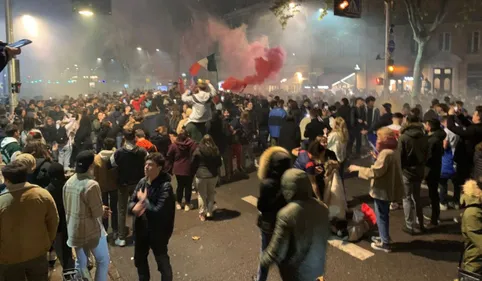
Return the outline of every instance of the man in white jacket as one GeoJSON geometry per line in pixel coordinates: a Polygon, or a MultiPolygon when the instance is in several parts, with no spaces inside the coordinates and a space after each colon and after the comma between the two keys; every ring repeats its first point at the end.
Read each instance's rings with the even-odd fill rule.
{"type": "Polygon", "coordinates": [[[205,135],[206,133],[205,123],[212,119],[211,100],[217,93],[215,89],[211,83],[207,79],[206,82],[199,83],[192,92],[188,89],[182,96],[182,101],[191,105],[192,105],[192,113],[189,117],[189,119],[185,125],[186,127],[190,123],[194,124],[195,129],[199,130],[202,135],[205,135]]]}

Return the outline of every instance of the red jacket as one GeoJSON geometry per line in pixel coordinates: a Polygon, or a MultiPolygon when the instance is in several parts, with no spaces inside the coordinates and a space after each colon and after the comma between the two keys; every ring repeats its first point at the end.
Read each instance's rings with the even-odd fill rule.
{"type": "Polygon", "coordinates": [[[150,141],[146,139],[142,139],[138,141],[137,140],[136,145],[143,148],[148,152],[150,153],[157,152],[157,147],[150,142],[150,141]]]}
{"type": "Polygon", "coordinates": [[[145,97],[147,96],[143,95],[137,100],[133,100],[131,104],[134,109],[139,112],[140,110],[141,105],[144,101],[147,98],[145,97]]]}
{"type": "Polygon", "coordinates": [[[192,157],[197,146],[195,142],[189,138],[181,142],[177,141],[170,146],[166,156],[167,168],[168,166],[170,171],[172,169],[171,173],[175,175],[186,176],[193,176],[195,171],[191,171],[192,157]]]}

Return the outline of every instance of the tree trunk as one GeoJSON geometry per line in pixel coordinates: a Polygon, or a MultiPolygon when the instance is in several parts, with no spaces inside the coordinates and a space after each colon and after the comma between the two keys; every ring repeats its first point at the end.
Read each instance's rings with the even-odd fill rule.
{"type": "Polygon", "coordinates": [[[422,83],[421,77],[422,65],[422,61],[424,52],[426,45],[426,40],[421,40],[418,44],[418,49],[417,54],[414,65],[413,72],[413,87],[411,99],[412,106],[415,106],[418,96],[420,95],[422,83]]]}

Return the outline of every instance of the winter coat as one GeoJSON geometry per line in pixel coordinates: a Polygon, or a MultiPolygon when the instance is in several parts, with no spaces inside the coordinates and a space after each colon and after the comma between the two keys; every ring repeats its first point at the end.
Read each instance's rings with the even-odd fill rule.
{"type": "Polygon", "coordinates": [[[281,181],[281,190],[284,197],[288,204],[277,213],[276,224],[271,241],[266,249],[262,254],[260,261],[261,266],[268,267],[274,263],[278,264],[281,277],[283,281],[302,281],[315,280],[324,275],[327,249],[327,244],[330,234],[328,216],[328,209],[326,205],[312,197],[312,190],[310,181],[306,173],[297,169],[289,169],[283,175],[281,181]]]}
{"type": "MultiPolygon", "coordinates": [[[[467,157],[471,158],[475,151],[475,147],[478,143],[482,142],[482,123],[478,124],[472,124],[466,127],[458,126],[455,125],[455,116],[449,116],[447,120],[447,128],[451,131],[459,136],[465,145],[464,146],[465,152],[456,157],[455,162],[463,164],[467,164],[470,170],[473,164],[471,161],[467,161],[467,157]]],[[[458,116],[459,119],[463,119],[466,117],[458,116]]],[[[459,154],[458,150],[455,154],[459,154]]],[[[459,147],[456,148],[459,150],[459,147]]],[[[462,152],[463,148],[460,152],[462,152]]]]}
{"type": "Polygon", "coordinates": [[[18,155],[21,154],[21,147],[17,139],[12,137],[5,137],[0,144],[0,150],[2,157],[3,163],[8,164],[18,155]]]}
{"type": "Polygon", "coordinates": [[[375,132],[379,129],[383,127],[390,126],[392,123],[392,113],[387,113],[379,117],[378,121],[374,124],[373,125],[373,131],[371,132],[375,132]]]}
{"type": "Polygon", "coordinates": [[[194,171],[192,171],[191,166],[191,160],[197,145],[192,139],[188,138],[183,141],[177,141],[170,146],[166,157],[167,165],[174,175],[186,176],[190,176],[194,175],[194,171]]]}
{"type": "Polygon", "coordinates": [[[305,127],[304,137],[309,139],[310,143],[311,142],[315,140],[317,136],[323,136],[324,134],[324,128],[328,128],[325,123],[321,122],[316,118],[315,118],[311,120],[311,122],[305,127]]]}
{"type": "Polygon", "coordinates": [[[477,185],[476,181],[472,180],[466,183],[463,188],[464,192],[461,198],[461,204],[465,203],[466,207],[462,217],[461,228],[464,246],[464,251],[461,265],[462,269],[479,274],[482,274],[482,205],[480,195],[481,191],[477,185]]]}
{"type": "Polygon", "coordinates": [[[221,168],[222,162],[221,157],[219,153],[214,155],[204,144],[200,144],[194,152],[192,162],[192,171],[195,172],[196,177],[202,179],[217,177],[220,166],[221,168]]]}
{"type": "Polygon", "coordinates": [[[153,143],[146,139],[142,139],[138,141],[137,140],[136,145],[145,149],[148,153],[152,153],[157,152],[157,148],[153,143]]]}
{"type": "Polygon", "coordinates": [[[55,126],[55,125],[50,126],[48,125],[45,126],[40,128],[40,130],[46,142],[46,143],[50,144],[55,141],[56,141],[57,130],[55,126]]]}
{"type": "Polygon", "coordinates": [[[126,142],[124,147],[115,151],[115,152],[110,158],[109,165],[109,169],[113,168],[118,167],[118,183],[123,186],[130,186],[134,185],[138,183],[140,179],[144,177],[144,169],[145,159],[147,155],[147,151],[144,149],[126,142]]]}
{"type": "Polygon", "coordinates": [[[28,182],[42,187],[45,188],[49,185],[51,181],[48,173],[49,167],[50,169],[51,162],[49,159],[41,158],[36,158],[36,167],[33,173],[28,175],[28,182]]]}
{"type": "Polygon", "coordinates": [[[337,111],[337,116],[343,118],[348,128],[351,128],[351,114],[352,108],[348,105],[342,105],[337,111]]]}
{"type": "Polygon", "coordinates": [[[359,177],[367,180],[371,180],[370,192],[369,193],[372,198],[392,202],[400,202],[404,194],[403,182],[400,161],[400,154],[399,150],[383,149],[379,154],[374,164],[369,168],[361,168],[359,171],[359,177]]]}
{"type": "Polygon", "coordinates": [[[343,143],[341,141],[341,137],[339,133],[335,132],[331,132],[328,136],[328,143],[327,148],[335,153],[336,155],[337,160],[341,163],[345,161],[347,153],[347,142],[343,143]]]}
{"type": "Polygon", "coordinates": [[[482,182],[482,151],[476,151],[474,154],[473,160],[474,162],[473,173],[472,178],[476,180],[477,181],[482,182]]]}
{"type": "Polygon", "coordinates": [[[367,125],[368,129],[367,127],[368,132],[372,133],[376,133],[377,128],[376,127],[380,119],[380,110],[377,108],[371,108],[365,107],[366,117],[367,125]],[[368,114],[371,109],[372,111],[371,121],[369,118],[368,114]]]}
{"type": "Polygon", "coordinates": [[[300,146],[301,140],[301,136],[299,126],[296,122],[295,120],[287,120],[282,124],[280,132],[280,136],[278,140],[278,145],[284,148],[288,151],[290,151],[300,146]]]}
{"type": "Polygon", "coordinates": [[[135,227],[136,237],[150,237],[150,243],[159,243],[158,246],[166,246],[173,232],[175,216],[175,201],[171,183],[171,179],[169,175],[161,172],[158,177],[151,182],[146,178],[142,178],[137,185],[129,203],[128,210],[132,215],[132,210],[138,201],[137,192],[141,190],[144,191],[147,189],[146,212],[141,216],[135,218],[135,227]]]}
{"type": "Polygon", "coordinates": [[[227,136],[231,137],[232,136],[227,127],[225,127],[222,118],[221,120],[221,116],[215,115],[211,121],[207,124],[207,130],[208,134],[212,137],[221,154],[224,154],[225,151],[228,143],[227,136]]]}
{"type": "Polygon", "coordinates": [[[51,181],[51,182],[46,188],[50,193],[54,200],[56,205],[59,217],[59,222],[57,230],[57,232],[62,232],[66,233],[67,229],[66,222],[65,210],[63,200],[63,188],[65,184],[66,180],[59,180],[55,179],[51,181]]]}
{"type": "Polygon", "coordinates": [[[438,129],[429,134],[428,139],[428,154],[427,159],[426,166],[428,170],[428,174],[427,177],[438,182],[440,176],[442,165],[442,158],[444,154],[443,142],[447,135],[444,130],[438,129]]]}
{"type": "Polygon", "coordinates": [[[54,200],[47,190],[27,182],[16,184],[8,184],[6,188],[2,193],[0,197],[0,265],[18,264],[29,261],[43,255],[48,251],[55,239],[59,218],[54,200]]]}
{"type": "MultiPolygon", "coordinates": [[[[190,91],[186,91],[182,96],[182,101],[191,105],[193,111],[189,118],[190,121],[196,123],[204,123],[208,121],[212,118],[211,101],[212,97],[214,97],[217,93],[214,87],[210,84],[208,84],[209,88],[209,92],[199,91],[198,93],[189,95],[190,91]]],[[[176,129],[177,127],[172,128],[176,129]]]]}
{"type": "Polygon", "coordinates": [[[401,162],[403,175],[410,179],[422,181],[424,176],[428,152],[428,140],[424,132],[422,123],[413,123],[401,128],[401,133],[398,146],[401,152],[401,162]]]}
{"type": "Polygon", "coordinates": [[[165,157],[167,154],[168,149],[171,144],[171,141],[169,135],[164,135],[156,133],[150,139],[151,143],[156,146],[158,152],[159,152],[165,157]]]}
{"type": "Polygon", "coordinates": [[[258,177],[261,182],[260,185],[260,195],[258,199],[257,206],[259,213],[257,224],[262,231],[270,234],[274,231],[277,213],[286,205],[286,201],[281,192],[281,178],[284,172],[290,168],[291,164],[291,157],[289,152],[281,147],[277,146],[268,148],[261,156],[259,164],[258,177]]]}
{"type": "Polygon", "coordinates": [[[156,129],[160,126],[166,126],[167,124],[163,114],[160,114],[156,112],[152,112],[145,115],[143,120],[142,123],[146,136],[152,136],[156,134],[156,129]]]}
{"type": "Polygon", "coordinates": [[[281,126],[286,118],[287,114],[285,110],[282,108],[277,108],[279,107],[272,109],[269,114],[268,123],[270,136],[273,138],[279,138],[280,134],[281,126]]]}
{"type": "Polygon", "coordinates": [[[102,192],[108,192],[112,191],[117,190],[118,186],[118,173],[117,169],[109,169],[109,165],[110,159],[114,153],[114,150],[102,150],[95,156],[94,161],[94,179],[98,182],[102,192]]]}

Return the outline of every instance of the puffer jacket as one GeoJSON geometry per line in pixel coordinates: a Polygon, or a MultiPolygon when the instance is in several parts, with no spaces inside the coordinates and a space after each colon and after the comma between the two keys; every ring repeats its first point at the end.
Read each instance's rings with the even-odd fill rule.
{"type": "Polygon", "coordinates": [[[416,180],[420,181],[423,179],[425,171],[425,166],[428,154],[428,140],[424,132],[422,123],[413,123],[403,127],[402,128],[398,146],[401,152],[401,160],[403,175],[410,180],[416,180]]]}
{"type": "Polygon", "coordinates": [[[467,207],[463,214],[462,219],[461,228],[464,246],[464,252],[461,267],[466,271],[482,274],[482,206],[481,199],[482,193],[476,181],[470,179],[463,187],[464,193],[461,198],[461,204],[465,204],[467,207]]]}
{"type": "Polygon", "coordinates": [[[281,179],[281,190],[284,197],[288,204],[278,212],[275,229],[271,240],[267,248],[263,253],[260,260],[261,267],[268,267],[274,263],[278,264],[281,277],[283,281],[299,281],[316,280],[324,275],[327,247],[327,242],[330,234],[328,216],[328,209],[326,205],[312,197],[312,190],[310,181],[306,173],[298,169],[289,169],[283,175],[281,179]]]}
{"type": "Polygon", "coordinates": [[[257,225],[263,232],[272,233],[274,229],[278,211],[286,205],[286,201],[281,192],[281,178],[284,172],[291,167],[291,160],[290,153],[285,149],[278,146],[268,148],[261,156],[258,172],[258,177],[261,182],[260,185],[260,195],[258,199],[257,207],[260,213],[258,217],[257,225]]]}

